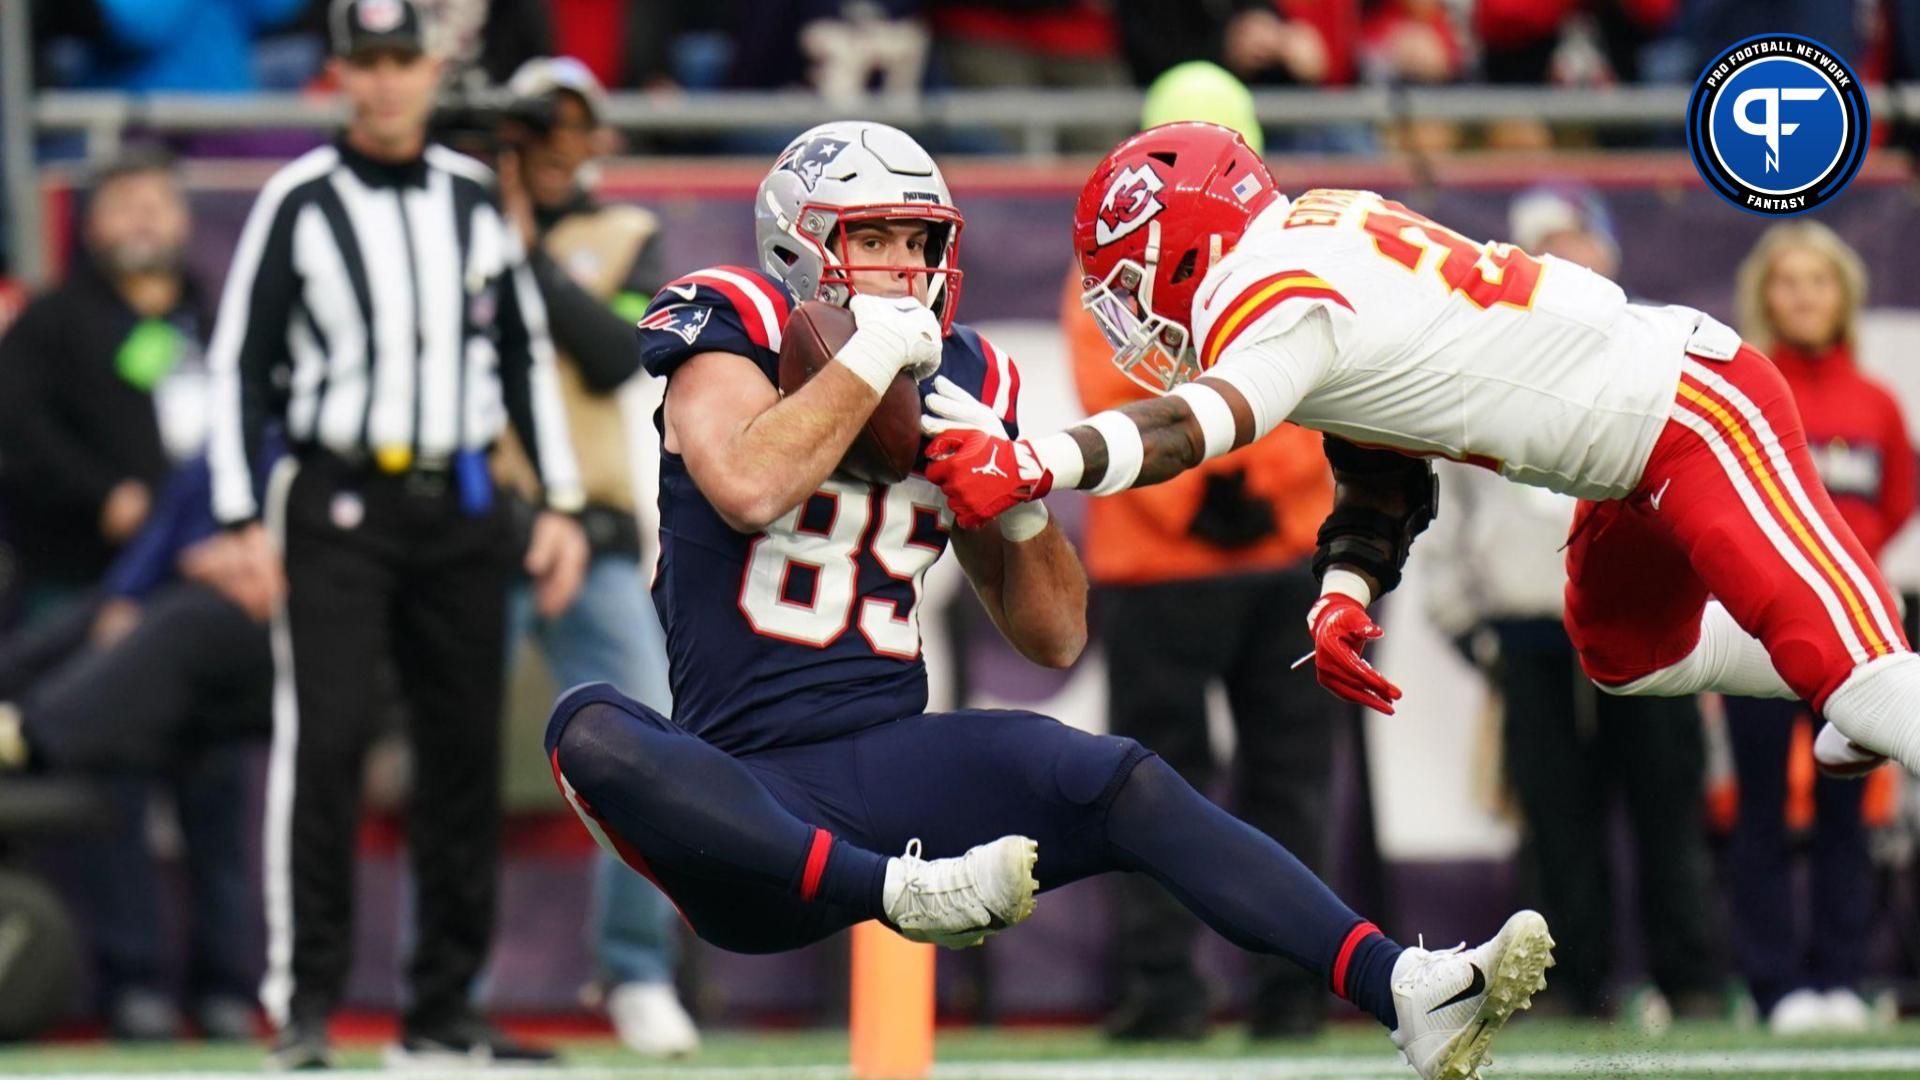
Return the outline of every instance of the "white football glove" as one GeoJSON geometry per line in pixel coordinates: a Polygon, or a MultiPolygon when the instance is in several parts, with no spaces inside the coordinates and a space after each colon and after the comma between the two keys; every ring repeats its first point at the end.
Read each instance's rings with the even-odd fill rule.
{"type": "Polygon", "coordinates": [[[896,374],[905,369],[917,383],[939,370],[942,349],[940,321],[928,307],[911,297],[887,298],[856,292],[847,306],[855,318],[856,331],[834,357],[883,396],[896,374]]]}
{"type": "MultiPolygon", "coordinates": [[[[974,429],[1002,439],[1010,438],[1003,422],[993,410],[946,376],[940,375],[934,380],[932,392],[923,399],[928,413],[921,417],[922,431],[932,436],[955,429],[974,429]]],[[[996,518],[1003,536],[1012,542],[1019,543],[1036,536],[1046,528],[1050,515],[1043,501],[1021,503],[1003,512],[996,518]]]]}

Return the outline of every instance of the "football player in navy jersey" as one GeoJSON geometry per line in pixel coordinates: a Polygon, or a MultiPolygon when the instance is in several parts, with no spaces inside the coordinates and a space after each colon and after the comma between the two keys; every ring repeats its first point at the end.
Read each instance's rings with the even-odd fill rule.
{"type": "Polygon", "coordinates": [[[573,689],[557,703],[545,739],[556,781],[595,837],[661,886],[704,940],[741,953],[793,949],[870,918],[914,939],[965,947],[1027,917],[1037,892],[1105,871],[1147,872],[1241,948],[1289,956],[1386,1024],[1423,1078],[1472,1076],[1494,1032],[1540,983],[1551,943],[1537,914],[1520,913],[1491,941],[1471,951],[1402,948],[1348,908],[1279,844],[1218,808],[1134,740],[1085,733],[1031,712],[988,709],[929,714],[918,619],[922,576],[950,544],[999,631],[1028,659],[1052,667],[1070,666],[1085,645],[1086,582],[1075,552],[1037,501],[976,532],[953,528],[942,494],[917,471],[899,484],[870,483],[837,471],[848,448],[899,371],[918,379],[932,428],[947,423],[1015,431],[1019,376],[1009,359],[954,318],[961,277],[955,261],[963,221],[932,158],[906,134],[880,124],[841,121],[806,131],[780,156],[754,198],[760,266],[701,269],[661,289],[637,330],[645,366],[668,383],[661,411],[660,558],[653,592],[667,631],[674,713],[670,720],[603,683],[573,689]],[[782,397],[777,385],[781,333],[793,303],[816,298],[848,306],[857,332],[807,384],[782,397]]]}

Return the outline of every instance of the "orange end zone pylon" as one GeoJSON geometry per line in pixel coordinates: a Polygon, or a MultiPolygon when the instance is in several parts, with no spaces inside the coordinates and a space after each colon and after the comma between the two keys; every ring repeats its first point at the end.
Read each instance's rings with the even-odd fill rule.
{"type": "Polygon", "coordinates": [[[931,944],[910,942],[875,920],[852,927],[850,1031],[852,1072],[855,1080],[922,1080],[930,1074],[933,1061],[935,1001],[935,951],[931,944]]]}

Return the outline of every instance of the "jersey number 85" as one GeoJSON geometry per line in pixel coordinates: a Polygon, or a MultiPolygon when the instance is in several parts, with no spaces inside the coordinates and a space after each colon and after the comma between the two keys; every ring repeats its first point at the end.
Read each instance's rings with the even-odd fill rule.
{"type": "Polygon", "coordinates": [[[855,624],[875,653],[907,661],[919,657],[921,644],[917,610],[924,574],[946,547],[938,525],[944,505],[938,488],[916,475],[893,485],[872,485],[835,476],[809,499],[772,524],[752,542],[737,604],[755,633],[803,645],[828,648],[855,624]],[[860,593],[861,558],[868,558],[888,577],[911,585],[911,599],[905,602],[860,593]],[[793,575],[797,568],[812,571],[813,585],[805,602],[794,598],[793,575]],[[806,523],[809,504],[822,497],[832,501],[826,523],[806,523]]]}

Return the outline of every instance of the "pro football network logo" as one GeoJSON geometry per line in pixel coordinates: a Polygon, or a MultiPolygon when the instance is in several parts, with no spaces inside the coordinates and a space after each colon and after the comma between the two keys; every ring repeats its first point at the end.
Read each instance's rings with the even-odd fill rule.
{"type": "Polygon", "coordinates": [[[1811,210],[1840,194],[1857,173],[1866,153],[1870,119],[1864,88],[1846,62],[1818,41],[1794,34],[1767,34],[1746,39],[1726,49],[1707,64],[1690,98],[1687,117],[1688,143],[1698,171],[1712,189],[1742,210],[1765,215],[1788,216],[1811,210]]]}

